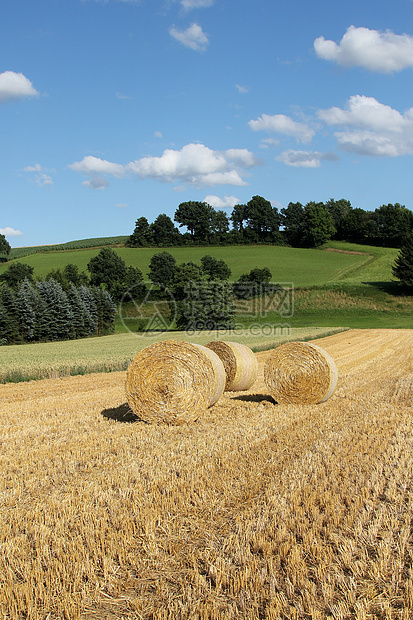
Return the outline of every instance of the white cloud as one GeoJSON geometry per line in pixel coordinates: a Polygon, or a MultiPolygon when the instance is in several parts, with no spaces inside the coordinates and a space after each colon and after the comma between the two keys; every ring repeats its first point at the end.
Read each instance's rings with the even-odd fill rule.
{"type": "Polygon", "coordinates": [[[248,93],[249,91],[250,90],[246,87],[238,84],[236,84],[236,87],[239,93],[244,94],[248,93]]]}
{"type": "Polygon", "coordinates": [[[155,131],[154,134],[154,136],[158,138],[162,138],[163,136],[163,134],[159,131],[155,131]]]}
{"type": "Polygon", "coordinates": [[[253,154],[245,149],[230,149],[226,151],[214,151],[202,144],[188,144],[178,151],[169,149],[165,149],[161,157],[145,157],[127,165],[128,169],[141,178],[157,178],[161,180],[171,182],[177,180],[193,185],[214,185],[221,184],[246,185],[239,173],[239,168],[248,168],[256,164],[253,154]]]}
{"type": "Polygon", "coordinates": [[[101,177],[96,176],[91,179],[82,182],[82,185],[91,189],[98,190],[102,190],[107,189],[105,188],[109,186],[109,182],[105,179],[101,177]]]}
{"type": "Polygon", "coordinates": [[[189,10],[195,9],[198,8],[204,8],[212,6],[214,4],[214,0],[181,0],[181,5],[184,9],[189,10]]]}
{"type": "Polygon", "coordinates": [[[286,115],[280,114],[273,115],[261,114],[263,115],[256,120],[250,120],[249,123],[250,128],[255,131],[259,131],[274,132],[295,137],[298,142],[307,143],[311,141],[315,133],[307,124],[295,121],[286,115]]]}
{"type": "Polygon", "coordinates": [[[10,71],[6,71],[0,74],[0,103],[3,102],[31,96],[36,96],[39,94],[34,88],[31,82],[21,73],[17,73],[10,71]]]}
{"type": "Polygon", "coordinates": [[[36,164],[33,166],[26,166],[24,169],[24,171],[29,172],[41,172],[42,168],[40,164],[36,164]]]}
{"type": "Polygon", "coordinates": [[[287,165],[295,167],[315,168],[320,167],[322,160],[333,161],[338,159],[336,155],[332,153],[324,153],[317,151],[306,151],[289,149],[280,154],[276,159],[287,165]]]}
{"type": "Polygon", "coordinates": [[[30,165],[26,166],[23,170],[30,173],[37,173],[34,181],[37,185],[42,186],[46,186],[53,185],[52,177],[47,173],[51,171],[45,171],[42,166],[38,162],[34,165],[30,165]]]}
{"type": "Polygon", "coordinates": [[[0,228],[0,234],[1,234],[7,237],[14,236],[19,236],[23,235],[23,232],[19,230],[16,230],[10,227],[6,227],[4,228],[0,228]]]}
{"type": "Polygon", "coordinates": [[[214,195],[208,195],[204,198],[204,202],[205,202],[217,209],[233,208],[235,205],[240,203],[240,200],[234,196],[225,196],[224,198],[214,195]]]}
{"type": "Polygon", "coordinates": [[[50,175],[44,173],[40,173],[36,178],[35,182],[40,186],[53,185],[53,181],[50,175]]]}
{"type": "Polygon", "coordinates": [[[406,34],[398,35],[389,30],[382,32],[362,27],[350,26],[338,44],[331,40],[326,40],[322,35],[314,41],[314,49],[319,57],[348,67],[359,66],[374,71],[389,73],[413,67],[413,37],[406,34]]]}
{"type": "Polygon", "coordinates": [[[130,100],[131,98],[131,97],[122,93],[118,91],[117,93],[116,91],[116,96],[118,99],[125,100],[130,100]]]}
{"type": "Polygon", "coordinates": [[[388,156],[392,157],[409,154],[413,154],[413,107],[403,114],[387,105],[382,104],[372,97],[356,95],[349,98],[345,109],[335,107],[325,110],[318,110],[318,117],[328,125],[344,127],[344,131],[335,132],[335,136],[340,146],[345,150],[364,155],[383,156],[388,156]]]}
{"type": "Polygon", "coordinates": [[[177,30],[175,27],[171,27],[169,31],[170,35],[185,46],[193,50],[198,51],[205,51],[208,45],[209,41],[207,34],[204,33],[201,27],[198,24],[194,23],[185,30],[181,31],[177,30]]]}
{"type": "Polygon", "coordinates": [[[125,171],[124,166],[117,164],[91,156],[85,156],[81,162],[76,162],[68,166],[73,170],[88,175],[92,175],[101,174],[99,175],[108,174],[118,178],[125,175],[125,171]]]}
{"type": "Polygon", "coordinates": [[[252,153],[246,149],[229,149],[225,151],[215,151],[202,144],[192,144],[185,145],[181,150],[165,149],[160,157],[152,156],[147,156],[124,165],[114,163],[91,156],[84,157],[82,161],[68,165],[73,170],[91,176],[91,180],[83,182],[89,187],[98,188],[97,181],[102,182],[101,175],[110,175],[118,178],[130,175],[134,175],[142,179],[147,178],[156,179],[162,182],[176,182],[196,186],[233,185],[240,186],[248,184],[241,177],[242,170],[250,168],[258,163],[252,153]]]}
{"type": "Polygon", "coordinates": [[[128,204],[124,203],[117,203],[116,205],[115,203],[115,208],[124,209],[128,208],[128,204]]]}
{"type": "Polygon", "coordinates": [[[276,147],[277,146],[281,143],[280,142],[278,139],[274,138],[266,138],[261,141],[260,146],[262,148],[276,147]]]}

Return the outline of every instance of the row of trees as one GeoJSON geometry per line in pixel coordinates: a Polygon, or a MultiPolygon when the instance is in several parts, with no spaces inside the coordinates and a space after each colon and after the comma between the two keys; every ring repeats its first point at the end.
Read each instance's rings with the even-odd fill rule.
{"type": "Polygon", "coordinates": [[[174,220],[179,225],[179,229],[167,214],[159,214],[151,225],[145,217],[138,218],[133,232],[126,243],[129,247],[158,246],[162,247],[189,244],[210,244],[263,243],[281,244],[286,243],[296,247],[318,247],[330,239],[344,240],[357,243],[393,247],[400,247],[406,237],[413,233],[413,212],[398,203],[383,205],[374,211],[366,211],[360,208],[353,208],[350,201],[343,199],[337,200],[331,199],[325,203],[311,201],[304,205],[299,202],[291,203],[280,211],[262,196],[254,196],[248,203],[235,205],[229,217],[224,211],[215,209],[205,202],[190,201],[181,203],[175,213],[174,220]],[[178,230],[183,227],[188,231],[183,233],[178,230]]]}
{"type": "Polygon", "coordinates": [[[6,344],[42,341],[64,340],[111,333],[114,329],[114,323],[116,308],[109,293],[102,288],[83,285],[77,287],[71,283],[67,291],[62,288],[61,284],[52,278],[35,283],[29,277],[25,277],[16,287],[12,287],[4,282],[0,289],[0,344],[6,344]]]}

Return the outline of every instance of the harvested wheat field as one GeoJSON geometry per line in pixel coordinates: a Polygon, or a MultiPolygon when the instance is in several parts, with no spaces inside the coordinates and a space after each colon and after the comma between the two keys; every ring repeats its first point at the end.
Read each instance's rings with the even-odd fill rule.
{"type": "Polygon", "coordinates": [[[409,619],[413,617],[413,490],[413,330],[352,330],[316,341],[336,361],[339,377],[336,391],[328,401],[317,405],[277,405],[267,394],[263,378],[264,363],[270,352],[258,353],[259,377],[249,392],[228,392],[195,423],[179,426],[152,425],[136,421],[125,405],[125,372],[74,377],[0,386],[1,443],[0,614],[3,619],[162,620],[354,619],[409,619]]]}

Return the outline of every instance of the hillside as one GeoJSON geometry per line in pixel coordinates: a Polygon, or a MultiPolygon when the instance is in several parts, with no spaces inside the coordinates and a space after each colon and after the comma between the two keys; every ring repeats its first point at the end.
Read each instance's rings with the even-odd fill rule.
{"type": "MultiPolygon", "coordinates": [[[[254,267],[269,267],[274,282],[291,282],[297,287],[321,286],[335,283],[362,284],[369,282],[388,282],[392,280],[391,266],[399,250],[394,249],[380,248],[331,241],[320,249],[302,249],[280,246],[261,245],[251,246],[223,246],[156,248],[127,248],[120,245],[126,238],[117,237],[102,239],[94,239],[72,242],[58,246],[40,246],[36,248],[20,248],[12,251],[11,258],[32,265],[35,277],[42,277],[53,269],[61,269],[70,262],[85,270],[90,259],[98,254],[101,247],[111,245],[127,264],[139,268],[146,278],[150,260],[153,254],[166,250],[174,256],[178,263],[192,261],[199,263],[202,256],[209,254],[228,263],[232,271],[231,280],[237,280],[241,274],[248,272],[254,267]],[[24,255],[24,251],[31,252],[24,255]]],[[[8,267],[4,263],[0,268],[0,274],[8,267]]]]}

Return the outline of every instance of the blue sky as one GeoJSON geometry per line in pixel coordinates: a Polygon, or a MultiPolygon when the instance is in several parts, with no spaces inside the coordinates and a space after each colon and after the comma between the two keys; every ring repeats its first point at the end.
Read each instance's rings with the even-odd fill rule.
{"type": "Polygon", "coordinates": [[[290,202],[347,198],[354,207],[373,210],[383,204],[399,202],[412,210],[413,100],[413,0],[386,1],[266,0],[11,0],[2,0],[0,27],[0,229],[13,247],[62,242],[83,238],[131,234],[137,217],[146,216],[150,223],[162,212],[172,217],[180,202],[202,199],[230,214],[233,204],[247,202],[253,195],[262,195],[280,209],[290,202]]]}

